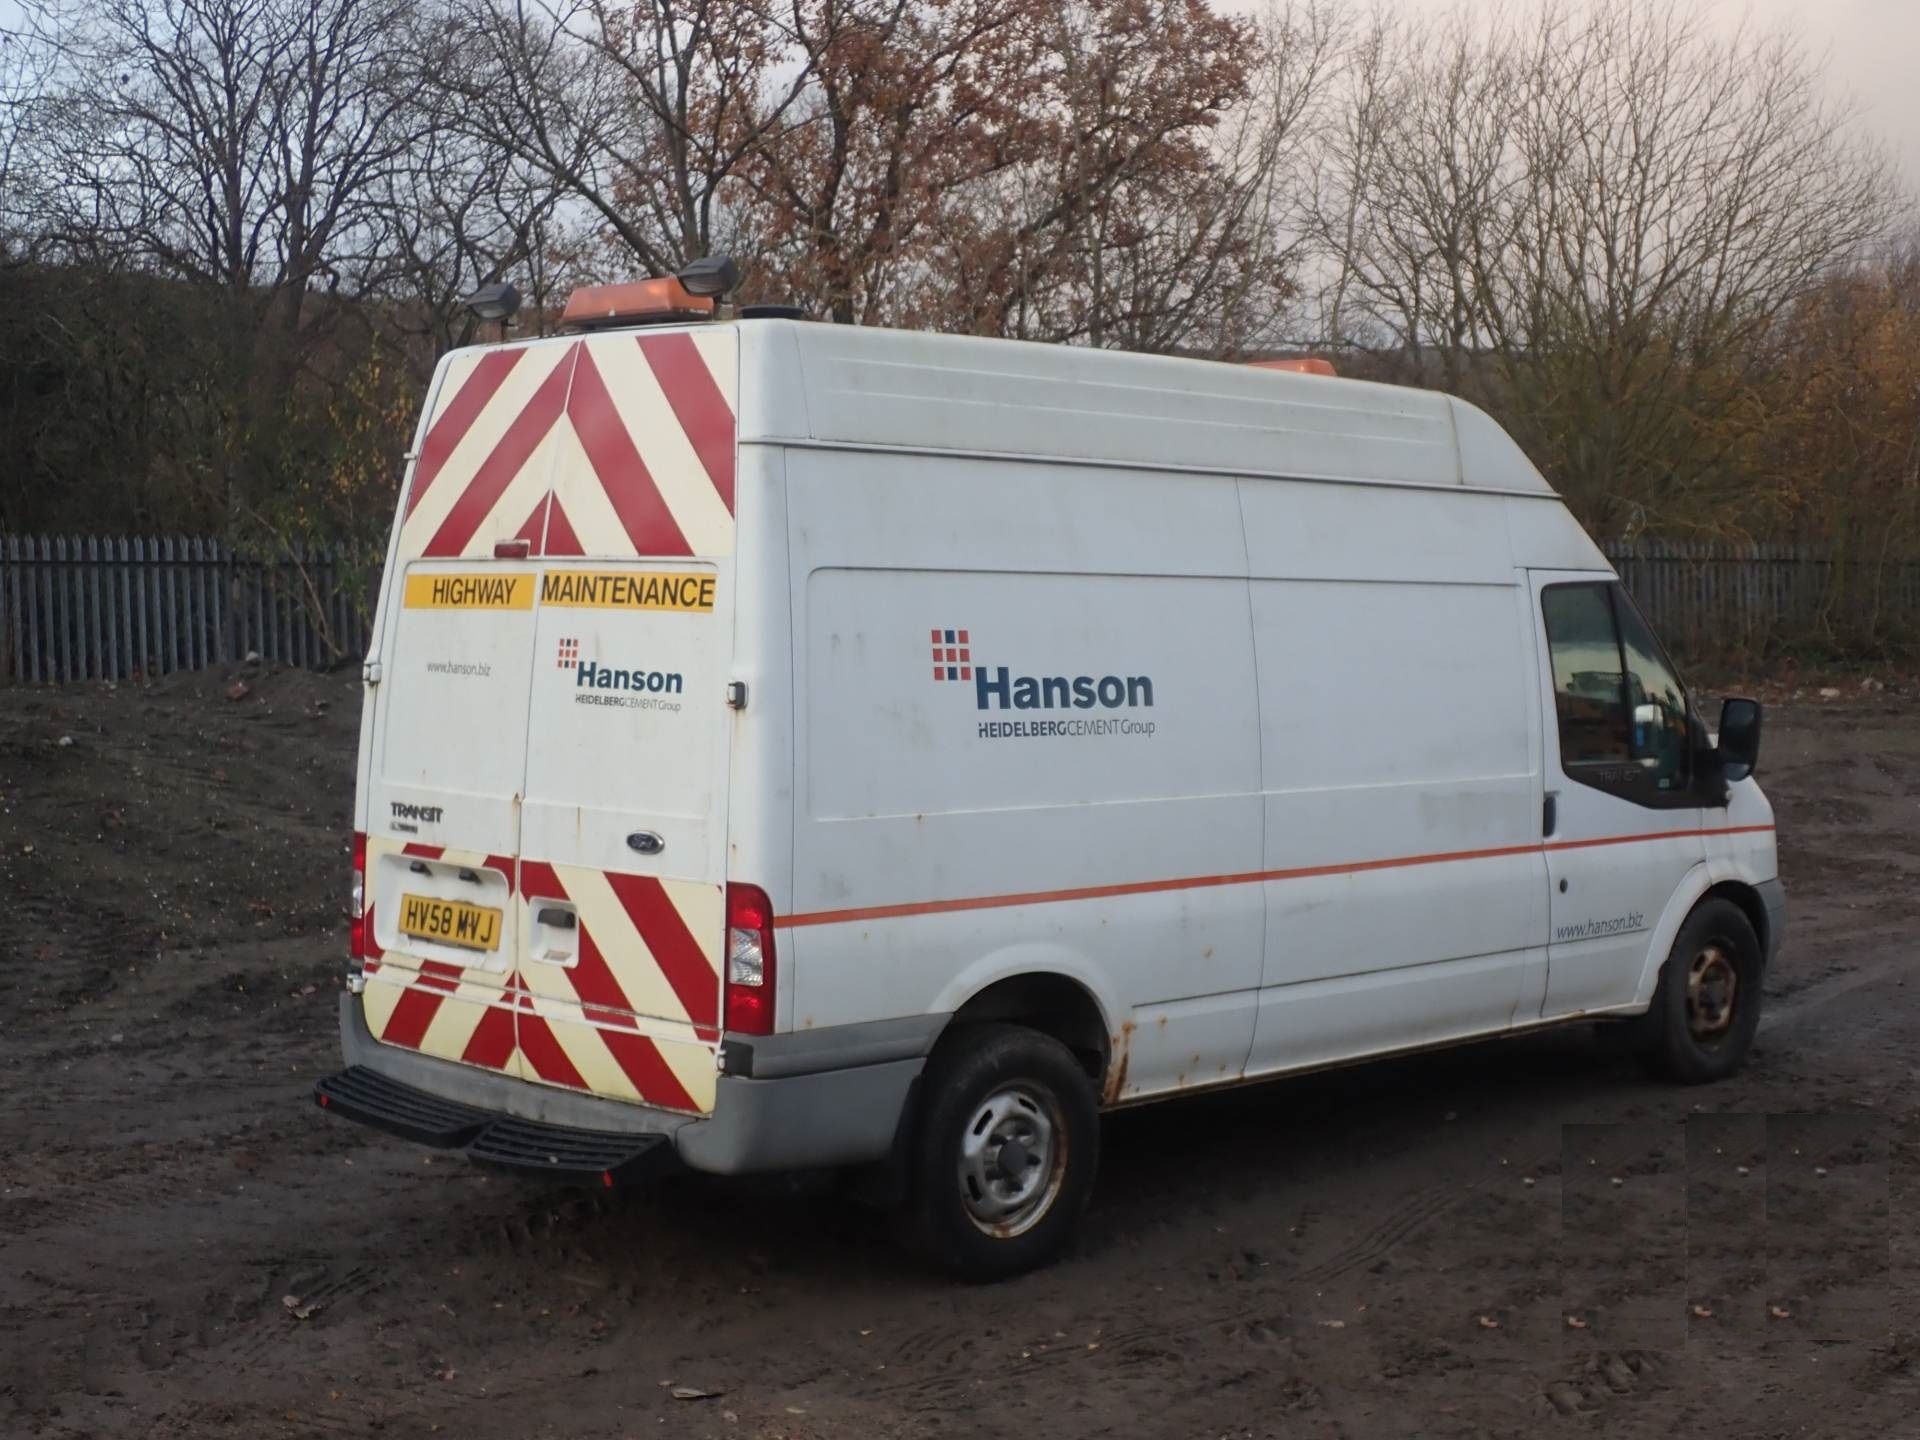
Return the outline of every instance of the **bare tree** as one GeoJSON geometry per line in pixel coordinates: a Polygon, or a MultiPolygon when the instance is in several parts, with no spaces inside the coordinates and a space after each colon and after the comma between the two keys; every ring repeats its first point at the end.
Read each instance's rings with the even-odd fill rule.
{"type": "Polygon", "coordinates": [[[13,261],[39,237],[41,179],[35,168],[35,135],[46,127],[46,113],[68,59],[68,18],[58,0],[17,0],[10,13],[0,21],[0,239],[1,253],[13,261]]]}
{"type": "Polygon", "coordinates": [[[284,446],[281,422],[308,358],[349,309],[326,296],[357,296],[387,264],[385,185],[418,138],[400,122],[409,110],[401,38],[410,0],[109,0],[74,33],[72,80],[48,110],[40,167],[49,178],[44,224],[70,262],[176,280],[218,299],[231,392],[214,408],[225,417],[223,439],[206,447],[202,482],[235,508],[248,484],[263,484],[284,446]]]}
{"type": "Polygon", "coordinates": [[[842,324],[929,321],[938,280],[929,266],[929,246],[968,190],[1011,166],[1030,135],[1020,125],[1037,85],[1032,0],[789,0],[781,14],[803,82],[776,143],[759,147],[744,174],[767,253],[765,264],[782,292],[812,303],[842,324]]]}
{"type": "Polygon", "coordinates": [[[498,155],[544,177],[594,216],[612,251],[651,274],[669,273],[702,254],[751,251],[729,194],[744,164],[781,133],[806,77],[786,60],[783,31],[760,6],[736,0],[644,0],[627,6],[594,0],[454,0],[453,19],[459,60],[445,75],[461,104],[460,126],[498,155]]]}
{"type": "Polygon", "coordinates": [[[443,11],[423,11],[412,17],[408,33],[408,107],[402,123],[413,140],[402,160],[383,174],[376,188],[386,250],[384,272],[371,278],[368,285],[387,301],[387,320],[400,334],[425,338],[426,345],[408,347],[421,384],[438,354],[478,338],[478,322],[462,302],[479,287],[511,277],[520,287],[526,302],[521,323],[539,332],[553,309],[553,290],[565,251],[582,248],[561,212],[567,194],[552,173],[492,144],[474,127],[463,91],[442,81],[465,63],[460,22],[443,11]]]}
{"type": "Polygon", "coordinates": [[[83,41],[84,86],[65,99],[70,122],[64,133],[73,147],[65,178],[73,235],[132,256],[179,278],[272,297],[283,328],[299,322],[298,295],[311,285],[353,289],[378,252],[381,220],[371,197],[415,138],[394,122],[407,108],[399,50],[407,0],[107,0],[83,41]]]}
{"type": "Polygon", "coordinates": [[[884,323],[1136,348],[1227,353],[1253,345],[1288,299],[1300,236],[1282,238],[1282,166],[1295,160],[1337,43],[1327,0],[1289,4],[1268,36],[1250,22],[1219,15],[1198,0],[971,0],[960,5],[911,0],[814,0],[792,4],[789,21],[809,80],[787,128],[745,170],[770,272],[785,290],[843,322],[884,323]]]}
{"type": "Polygon", "coordinates": [[[1050,121],[1048,138],[1017,171],[1018,204],[982,208],[975,221],[981,250],[993,255],[996,230],[1005,260],[976,284],[996,331],[1144,350],[1245,348],[1246,328],[1277,305],[1285,268],[1269,250],[1275,162],[1290,116],[1255,91],[1269,76],[1257,27],[1181,0],[1120,6],[1090,1],[1056,9],[1044,28],[1043,72],[1049,82],[1035,107],[1050,121]]]}
{"type": "Polygon", "coordinates": [[[1330,340],[1394,351],[1411,378],[1434,378],[1454,389],[1463,383],[1462,367],[1483,342],[1480,286],[1486,263],[1502,253],[1501,220],[1520,166],[1511,137],[1518,113],[1516,65],[1505,35],[1483,40],[1458,13],[1439,26],[1421,27],[1380,19],[1358,40],[1349,75],[1350,97],[1321,173],[1317,230],[1334,264],[1328,310],[1330,340]]]}
{"type": "Polygon", "coordinates": [[[1739,399],[1765,362],[1774,324],[1788,307],[1885,229],[1897,191],[1882,153],[1862,139],[1850,111],[1826,98],[1820,70],[1787,38],[1743,33],[1726,42],[1711,40],[1673,0],[1602,0],[1582,12],[1548,9],[1526,22],[1477,31],[1459,17],[1437,28],[1378,23],[1359,45],[1346,111],[1317,200],[1318,232],[1330,255],[1328,322],[1334,338],[1386,353],[1402,375],[1436,381],[1491,403],[1593,522],[1608,530],[1693,522],[1738,485],[1739,399]]]}

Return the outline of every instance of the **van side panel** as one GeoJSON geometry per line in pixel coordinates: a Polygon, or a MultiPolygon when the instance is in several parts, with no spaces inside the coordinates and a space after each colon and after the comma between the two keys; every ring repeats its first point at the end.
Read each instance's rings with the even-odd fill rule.
{"type": "Polygon", "coordinates": [[[1612,576],[1612,568],[1602,552],[1557,497],[1546,501],[1510,497],[1499,502],[1504,510],[1515,565],[1526,569],[1585,570],[1612,576]]]}
{"type": "Polygon", "coordinates": [[[1272,1070],[1502,1028],[1511,1023],[1528,962],[1545,933],[1546,881],[1541,856],[1527,647],[1499,498],[1276,482],[1243,485],[1261,698],[1268,934],[1260,1019],[1250,1071],[1272,1070]]]}
{"type": "Polygon", "coordinates": [[[1073,977],[1102,1005],[1117,1059],[1111,1090],[1130,1097],[1237,1074],[1250,1040],[1263,922],[1258,886],[1216,882],[1257,868],[1260,850],[1257,716],[1238,504],[1231,481],[929,457],[790,451],[788,488],[797,666],[794,878],[788,938],[795,1029],[949,1011],[1000,978],[1039,970],[1073,977]]]}

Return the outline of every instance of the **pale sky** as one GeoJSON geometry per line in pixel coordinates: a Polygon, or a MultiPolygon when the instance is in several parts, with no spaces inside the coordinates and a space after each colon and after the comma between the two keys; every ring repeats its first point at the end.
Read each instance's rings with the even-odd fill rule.
{"type": "MultiPolygon", "coordinates": [[[[1911,187],[1920,194],[1920,0],[1696,0],[1700,10],[1724,31],[1734,30],[1745,17],[1769,29],[1788,28],[1797,31],[1810,51],[1827,59],[1828,77],[1836,92],[1850,95],[1858,104],[1863,124],[1889,144],[1911,187]]],[[[1374,0],[1383,10],[1436,16],[1463,7],[1470,13],[1495,10],[1494,0],[1374,0]]],[[[1266,0],[1214,0],[1219,9],[1247,13],[1263,8],[1266,0]]]]}
{"type": "MultiPolygon", "coordinates": [[[[1915,194],[1920,196],[1920,0],[1679,0],[1695,4],[1722,30],[1731,31],[1746,17],[1770,29],[1785,28],[1797,31],[1811,52],[1827,57],[1828,77],[1836,92],[1851,96],[1858,105],[1863,123],[1889,146],[1915,194]]],[[[1528,0],[1357,0],[1357,9],[1371,4],[1416,15],[1435,15],[1463,7],[1472,13],[1528,4],[1528,0]]],[[[1248,13],[1264,7],[1268,0],[1212,0],[1223,11],[1248,13]]],[[[0,25],[18,23],[19,0],[0,0],[0,25]]]]}

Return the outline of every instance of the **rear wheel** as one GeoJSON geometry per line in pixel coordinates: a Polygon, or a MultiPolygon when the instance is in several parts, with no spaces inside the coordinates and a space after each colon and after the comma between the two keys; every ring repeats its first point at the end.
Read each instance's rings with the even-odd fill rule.
{"type": "Polygon", "coordinates": [[[926,1103],[914,1150],[914,1214],[922,1243],[938,1264],[969,1279],[998,1279],[1030,1270],[1053,1259],[1065,1245],[1089,1197],[1098,1161],[1099,1121],[1093,1083],[1063,1043],[1017,1024],[982,1024],[952,1032],[933,1057],[922,1090],[926,1103]]]}
{"type": "Polygon", "coordinates": [[[1748,917],[1732,902],[1715,898],[1702,902],[1683,924],[1661,974],[1649,1011],[1638,1023],[1639,1048],[1650,1069],[1662,1077],[1682,1083],[1704,1083],[1724,1078],[1738,1069],[1749,1052],[1760,1018],[1763,959],[1758,938],[1748,917]]]}

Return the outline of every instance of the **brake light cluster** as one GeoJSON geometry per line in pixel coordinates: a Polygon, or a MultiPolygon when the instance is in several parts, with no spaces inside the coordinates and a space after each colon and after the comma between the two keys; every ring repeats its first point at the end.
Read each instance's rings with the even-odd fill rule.
{"type": "Polygon", "coordinates": [[[773,1034],[776,967],[773,906],[765,892],[757,886],[729,882],[726,888],[727,945],[724,989],[723,1022],[726,1031],[751,1035],[773,1034]]]}
{"type": "Polygon", "coordinates": [[[355,832],[352,845],[352,870],[349,912],[349,958],[356,963],[366,958],[366,929],[365,878],[367,851],[367,836],[362,832],[355,832]]]}

